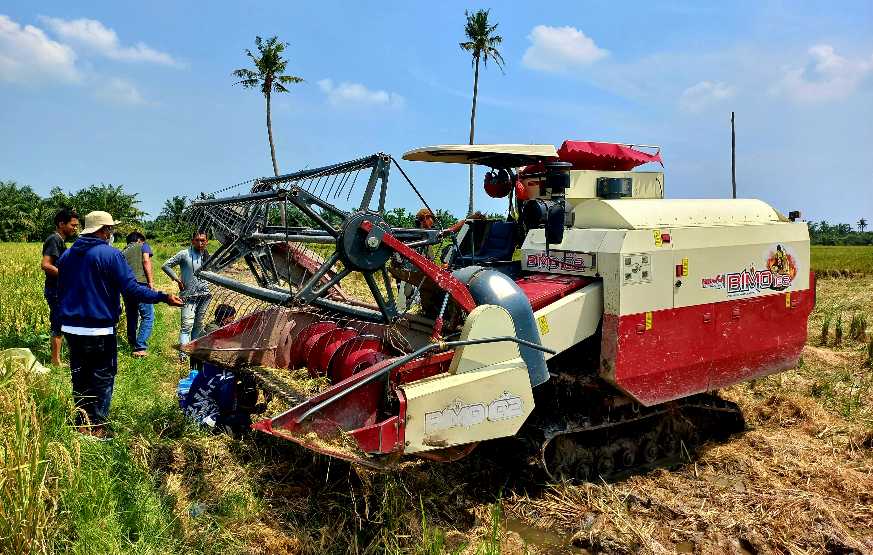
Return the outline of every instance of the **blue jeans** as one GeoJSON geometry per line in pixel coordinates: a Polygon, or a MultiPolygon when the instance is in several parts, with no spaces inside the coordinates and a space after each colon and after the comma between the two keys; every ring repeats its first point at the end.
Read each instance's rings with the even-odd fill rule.
{"type": "Polygon", "coordinates": [[[186,299],[181,311],[181,322],[179,342],[183,345],[201,336],[203,329],[203,320],[211,300],[211,295],[192,296],[186,299]]]}
{"type": "Polygon", "coordinates": [[[145,351],[147,348],[147,343],[152,332],[154,321],[154,305],[146,303],[141,303],[131,298],[124,298],[125,303],[127,327],[126,326],[128,344],[133,351],[145,351]]]}
{"type": "Polygon", "coordinates": [[[87,421],[82,413],[77,411],[76,422],[78,426],[87,423],[99,425],[107,421],[117,367],[117,342],[115,334],[98,336],[87,336],[65,333],[69,354],[73,397],[76,407],[87,415],[87,421]]]}

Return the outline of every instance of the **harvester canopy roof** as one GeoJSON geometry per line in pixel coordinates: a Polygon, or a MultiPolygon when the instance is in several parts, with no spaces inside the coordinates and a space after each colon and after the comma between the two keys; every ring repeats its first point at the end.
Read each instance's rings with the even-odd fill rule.
{"type": "MultiPolygon", "coordinates": [[[[660,155],[660,148],[655,146],[645,147],[657,149],[657,153],[651,154],[632,147],[635,145],[590,141],[578,141],[566,140],[557,151],[560,161],[571,163],[574,170],[619,171],[629,171],[640,165],[653,162],[659,163],[663,168],[663,161],[660,155]]],[[[545,168],[539,163],[530,165],[522,170],[522,174],[527,175],[542,172],[545,168]]]]}
{"type": "Polygon", "coordinates": [[[439,145],[419,148],[408,151],[403,156],[403,160],[417,161],[483,165],[494,168],[503,168],[518,167],[558,158],[558,153],[553,145],[516,144],[475,144],[473,145],[439,145]]]}
{"type": "Polygon", "coordinates": [[[590,141],[575,141],[567,140],[561,146],[558,152],[561,160],[572,163],[574,169],[585,169],[605,171],[628,171],[642,164],[656,162],[664,166],[659,151],[654,154],[650,154],[636,149],[629,145],[622,144],[590,141]]]}

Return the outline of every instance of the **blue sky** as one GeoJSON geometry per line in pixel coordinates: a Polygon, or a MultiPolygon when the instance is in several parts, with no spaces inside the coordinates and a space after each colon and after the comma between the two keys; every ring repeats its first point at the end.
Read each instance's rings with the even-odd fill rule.
{"type": "MultiPolygon", "coordinates": [[[[121,184],[140,195],[143,208],[155,216],[168,196],[210,191],[253,177],[271,174],[261,94],[232,86],[231,70],[246,66],[244,48],[253,48],[254,35],[276,35],[289,42],[289,71],[307,80],[274,101],[273,121],[280,170],[293,171],[381,151],[399,156],[408,149],[429,144],[464,143],[468,138],[472,74],[469,56],[460,50],[465,9],[489,8],[504,40],[505,75],[490,65],[481,76],[476,142],[559,143],[568,138],[662,145],[668,196],[676,198],[718,197],[730,194],[730,110],[737,111],[737,179],[740,196],[762,198],[783,211],[800,209],[807,218],[855,223],[861,216],[873,221],[873,5],[869,2],[811,3],[752,2],[679,4],[592,2],[505,3],[322,2],[194,3],[171,2],[103,3],[12,1],[0,6],[0,178],[30,185],[43,194],[56,185],[72,190],[97,182],[121,184]]],[[[406,162],[405,167],[432,204],[459,214],[465,210],[466,167],[406,162]]],[[[394,172],[392,202],[413,209],[418,204],[394,172]]],[[[479,193],[476,208],[499,210],[505,205],[479,193]]]]}

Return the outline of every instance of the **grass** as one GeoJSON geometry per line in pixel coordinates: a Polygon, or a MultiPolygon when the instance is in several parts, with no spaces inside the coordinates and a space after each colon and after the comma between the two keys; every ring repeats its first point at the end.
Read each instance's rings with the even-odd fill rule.
{"type": "MultiPolygon", "coordinates": [[[[375,473],[322,457],[270,436],[253,435],[242,440],[205,434],[182,418],[175,399],[175,383],[188,371],[176,362],[171,346],[178,338],[178,311],[159,304],[148,359],[134,361],[122,339],[111,416],[117,439],[109,444],[83,440],[71,430],[72,407],[68,369],[52,369],[46,376],[0,365],[0,553],[464,553],[538,553],[537,539],[506,530],[507,518],[524,525],[518,529],[548,529],[552,538],[594,551],[656,553],[691,544],[697,551],[724,552],[734,550],[815,553],[873,550],[873,373],[865,366],[870,337],[860,338],[859,326],[873,315],[873,275],[819,280],[818,305],[810,321],[810,339],[800,368],[727,389],[723,394],[742,405],[750,430],[725,444],[709,446],[692,463],[673,470],[662,469],[612,484],[542,484],[535,478],[512,480],[486,451],[449,465],[412,460],[393,472],[375,473]],[[835,324],[840,319],[846,328],[840,345],[835,345],[835,324]]],[[[0,244],[0,340],[4,347],[28,345],[45,361],[47,317],[38,267],[39,245],[0,244]]],[[[812,262],[840,268],[839,257],[817,247],[812,262]]],[[[180,246],[156,245],[156,260],[162,261],[180,246]]],[[[160,273],[157,287],[169,290],[172,284],[160,273]]]]}
{"type": "Polygon", "coordinates": [[[873,273],[873,246],[827,246],[813,245],[811,249],[811,262],[812,270],[821,275],[828,275],[839,273],[858,275],[864,275],[873,273]]]}

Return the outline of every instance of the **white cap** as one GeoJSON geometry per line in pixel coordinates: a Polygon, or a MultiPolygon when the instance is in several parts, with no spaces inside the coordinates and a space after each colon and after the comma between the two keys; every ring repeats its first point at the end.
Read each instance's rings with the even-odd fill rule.
{"type": "Polygon", "coordinates": [[[81,234],[88,234],[93,233],[105,226],[113,226],[119,224],[119,221],[115,221],[110,213],[103,211],[92,211],[85,215],[84,220],[84,227],[81,234]]]}

